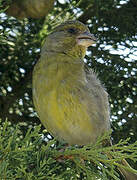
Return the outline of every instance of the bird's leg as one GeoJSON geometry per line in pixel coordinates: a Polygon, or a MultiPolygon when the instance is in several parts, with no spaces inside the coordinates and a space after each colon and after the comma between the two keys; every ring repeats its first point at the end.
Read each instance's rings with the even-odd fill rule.
{"type": "MultiPolygon", "coordinates": [[[[65,160],[70,159],[68,160],[73,160],[74,158],[74,156],[72,155],[61,155],[59,156],[55,159],[59,162],[63,162],[65,160]]],[[[59,150],[59,152],[65,152],[63,151],[67,150],[65,149],[70,147],[69,144],[65,144],[64,147],[59,150]]]]}

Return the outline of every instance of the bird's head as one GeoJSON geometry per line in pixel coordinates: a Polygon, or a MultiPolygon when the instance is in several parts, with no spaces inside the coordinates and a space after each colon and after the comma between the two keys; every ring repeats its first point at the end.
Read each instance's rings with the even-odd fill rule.
{"type": "Polygon", "coordinates": [[[47,36],[46,40],[45,47],[44,49],[47,51],[51,51],[55,52],[64,53],[68,55],[77,57],[82,58],[85,56],[86,50],[89,46],[95,43],[96,39],[90,32],[88,28],[82,23],[78,21],[68,21],[64,23],[55,28],[53,32],[47,36]]]}

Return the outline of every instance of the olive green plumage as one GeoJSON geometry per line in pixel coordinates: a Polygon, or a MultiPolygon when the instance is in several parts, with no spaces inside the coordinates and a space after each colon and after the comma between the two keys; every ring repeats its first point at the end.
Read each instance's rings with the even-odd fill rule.
{"type": "Polygon", "coordinates": [[[86,48],[90,45],[94,43],[95,39],[89,32],[88,28],[83,24],[78,21],[71,21],[64,23],[58,27],[47,37],[41,53],[41,57],[34,69],[33,76],[33,97],[35,106],[41,121],[48,131],[54,136],[60,139],[64,140],[70,144],[75,144],[82,145],[92,143],[94,143],[98,137],[110,128],[109,117],[109,108],[107,94],[95,74],[91,71],[86,72],[84,68],[84,64],[83,59],[86,52],[86,48]]]}

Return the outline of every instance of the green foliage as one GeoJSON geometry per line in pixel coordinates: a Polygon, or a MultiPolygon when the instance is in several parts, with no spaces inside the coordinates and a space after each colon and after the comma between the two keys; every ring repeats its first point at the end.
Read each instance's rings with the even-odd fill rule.
{"type": "MultiPolygon", "coordinates": [[[[99,172],[94,166],[90,166],[89,161],[85,162],[85,166],[81,163],[78,165],[77,159],[73,163],[69,160],[65,160],[65,164],[61,162],[57,162],[51,155],[56,148],[50,148],[44,152],[46,148],[38,134],[33,138],[25,141],[30,145],[27,146],[23,140],[17,141],[17,136],[24,139],[29,128],[41,124],[34,109],[32,99],[32,85],[31,83],[33,67],[39,58],[41,45],[47,34],[58,24],[68,19],[77,19],[88,25],[91,31],[98,39],[97,45],[89,48],[87,55],[85,58],[88,65],[97,72],[99,77],[104,84],[109,94],[110,100],[111,118],[113,131],[112,134],[114,143],[119,142],[120,138],[125,139],[130,137],[130,143],[134,143],[137,139],[136,113],[137,105],[136,96],[137,88],[136,84],[137,80],[137,74],[136,63],[137,57],[136,53],[137,13],[137,0],[131,0],[125,1],[122,4],[120,0],[111,0],[107,1],[101,0],[98,1],[94,0],[71,0],[61,4],[60,1],[56,1],[53,11],[44,19],[31,19],[18,20],[3,13],[5,11],[5,7],[3,3],[5,3],[7,8],[11,1],[6,1],[0,0],[0,57],[0,119],[4,122],[7,118],[11,123],[10,128],[6,129],[6,135],[2,134],[0,145],[3,150],[0,149],[0,152],[5,159],[1,158],[0,170],[3,175],[20,178],[25,177],[26,172],[30,177],[35,175],[34,179],[40,173],[40,177],[45,176],[46,172],[49,176],[55,175],[53,179],[58,178],[62,178],[64,172],[64,177],[72,177],[84,179],[84,178],[89,170],[95,174],[100,176],[99,172]],[[46,165],[37,165],[42,167],[45,166],[48,168],[42,172],[40,167],[36,172],[37,162],[38,151],[44,154],[39,156],[39,164],[45,163],[46,165]],[[50,168],[53,170],[50,175],[48,173],[50,168]],[[5,152],[3,148],[8,148],[9,143],[9,149],[5,152]],[[16,145],[18,153],[14,153],[16,145]],[[19,128],[15,129],[16,124],[19,124],[19,128]],[[4,156],[3,152],[7,153],[10,152],[4,156]],[[12,162],[12,154],[14,158],[12,162]],[[45,160],[41,158],[45,156],[45,160]],[[22,152],[18,150],[21,148],[22,152]],[[62,175],[59,176],[57,172],[62,175]],[[12,134],[14,131],[14,137],[12,134]],[[37,146],[34,144],[37,142],[37,146]],[[23,151],[23,145],[25,150],[23,151]]],[[[137,169],[137,163],[131,161],[132,165],[137,169]]],[[[107,169],[105,169],[103,175],[107,174],[107,169]]],[[[63,153],[68,153],[69,149],[62,152],[63,153]]],[[[58,149],[59,144],[55,143],[58,149]]],[[[77,154],[81,150],[77,149],[77,154]]],[[[125,156],[130,159],[129,155],[125,156]]],[[[101,156],[105,158],[105,154],[101,156]]],[[[46,131],[46,138],[48,134],[46,131]]]]}
{"type": "Polygon", "coordinates": [[[0,0],[0,13],[5,12],[5,10],[7,10],[9,6],[10,5],[12,0],[0,0]]]}
{"type": "MultiPolygon", "coordinates": [[[[128,140],[122,141],[115,145],[108,147],[102,147],[102,141],[109,138],[109,134],[105,134],[104,136],[99,138],[96,144],[82,147],[78,147],[74,146],[70,147],[65,147],[63,143],[58,144],[57,140],[50,140],[45,141],[41,133],[41,126],[36,126],[28,130],[24,138],[21,135],[20,126],[13,126],[10,122],[6,121],[5,123],[1,123],[0,128],[1,129],[0,136],[0,177],[3,179],[14,179],[29,180],[34,179],[44,180],[45,178],[49,180],[52,179],[56,180],[81,179],[85,179],[94,180],[98,178],[105,180],[109,178],[117,180],[120,178],[118,172],[116,171],[116,167],[125,167],[117,163],[124,158],[130,159],[136,162],[137,154],[137,142],[133,144],[129,145],[128,140]],[[113,158],[109,158],[110,155],[113,158]]],[[[135,172],[137,171],[128,168],[131,171],[135,172]]]]}

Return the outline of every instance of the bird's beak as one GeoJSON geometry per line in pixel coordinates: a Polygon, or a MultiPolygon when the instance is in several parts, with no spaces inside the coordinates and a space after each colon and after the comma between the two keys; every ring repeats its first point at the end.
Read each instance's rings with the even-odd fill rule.
{"type": "Polygon", "coordinates": [[[96,38],[93,36],[95,35],[93,35],[89,32],[85,32],[80,34],[77,36],[77,44],[83,46],[85,46],[87,49],[87,47],[91,46],[91,45],[96,43],[96,38]]]}

